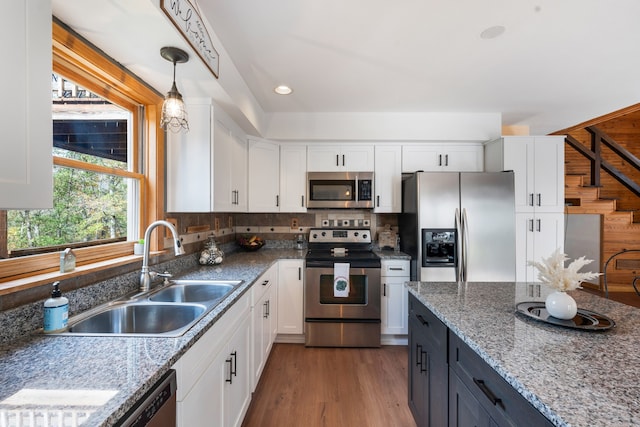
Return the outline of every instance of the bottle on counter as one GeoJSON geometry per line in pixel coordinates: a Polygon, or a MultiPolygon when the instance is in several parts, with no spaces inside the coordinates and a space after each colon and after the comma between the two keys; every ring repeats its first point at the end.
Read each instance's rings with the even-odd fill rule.
{"type": "Polygon", "coordinates": [[[43,329],[45,333],[51,333],[62,332],[67,328],[68,320],[68,312],[69,306],[67,298],[63,297],[59,288],[59,282],[53,282],[53,290],[50,298],[45,301],[44,306],[44,324],[43,329]]]}

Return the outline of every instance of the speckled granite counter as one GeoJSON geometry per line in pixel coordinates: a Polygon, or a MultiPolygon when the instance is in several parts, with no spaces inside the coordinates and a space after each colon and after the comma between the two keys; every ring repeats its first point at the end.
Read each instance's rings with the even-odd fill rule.
{"type": "Polygon", "coordinates": [[[580,291],[569,292],[578,302],[578,308],[591,310],[612,318],[617,326],[604,332],[590,332],[549,325],[516,313],[515,304],[525,301],[544,301],[547,292],[544,286],[521,283],[469,283],[465,284],[421,282],[408,282],[408,289],[415,296],[543,414],[557,426],[640,426],[640,387],[638,379],[640,370],[640,310],[580,291]]]}
{"type": "Polygon", "coordinates": [[[289,249],[265,249],[254,253],[240,253],[227,256],[222,265],[202,267],[181,273],[175,278],[204,278],[218,280],[240,279],[246,282],[184,335],[177,338],[94,337],[46,336],[34,334],[27,340],[0,349],[0,425],[54,425],[43,419],[50,416],[54,418],[65,413],[69,419],[84,420],[83,426],[109,426],[114,424],[222,315],[236,300],[248,290],[259,275],[279,259],[304,259],[305,251],[289,249]],[[36,421],[29,421],[29,417],[37,417],[36,421]],[[16,422],[17,417],[21,417],[20,423],[16,422]]]}

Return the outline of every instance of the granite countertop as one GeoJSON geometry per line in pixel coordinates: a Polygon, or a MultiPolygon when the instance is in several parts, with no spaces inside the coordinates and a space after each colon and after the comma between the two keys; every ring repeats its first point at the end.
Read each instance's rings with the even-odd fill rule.
{"type": "Polygon", "coordinates": [[[521,283],[465,283],[408,282],[407,288],[415,296],[556,426],[640,426],[640,387],[637,373],[640,369],[640,354],[638,350],[640,341],[640,310],[578,290],[569,292],[577,301],[579,309],[592,310],[616,321],[615,328],[600,332],[578,330],[547,324],[516,313],[516,304],[525,301],[543,301],[549,291],[544,285],[521,283]]]}
{"type": "Polygon", "coordinates": [[[177,274],[175,278],[203,278],[217,280],[244,280],[243,284],[205,317],[182,336],[175,338],[46,336],[35,333],[27,339],[10,346],[0,349],[0,425],[21,425],[31,417],[37,417],[32,425],[54,425],[51,421],[64,412],[66,418],[74,418],[88,426],[110,426],[123,416],[135,403],[251,286],[258,277],[271,265],[279,259],[303,259],[306,251],[291,249],[264,249],[257,252],[232,254],[226,257],[222,264],[215,266],[205,266],[177,274]]]}

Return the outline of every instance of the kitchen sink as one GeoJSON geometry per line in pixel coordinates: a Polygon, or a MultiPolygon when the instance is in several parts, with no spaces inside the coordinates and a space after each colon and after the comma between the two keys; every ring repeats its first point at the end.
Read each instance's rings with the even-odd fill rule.
{"type": "Polygon", "coordinates": [[[217,301],[229,294],[242,281],[213,281],[191,280],[175,280],[171,286],[162,289],[152,294],[149,298],[150,301],[159,302],[176,302],[180,303],[217,301]]]}
{"type": "Polygon", "coordinates": [[[244,281],[182,280],[174,280],[168,285],[142,294],[138,293],[100,306],[69,319],[67,331],[54,335],[124,336],[178,337],[182,335],[233,292],[244,281]]]}
{"type": "Polygon", "coordinates": [[[206,311],[207,307],[201,304],[168,304],[146,303],[125,303],[106,308],[74,324],[68,328],[68,333],[95,334],[136,334],[143,335],[147,334],[158,335],[180,332],[201,316],[206,311]]]}

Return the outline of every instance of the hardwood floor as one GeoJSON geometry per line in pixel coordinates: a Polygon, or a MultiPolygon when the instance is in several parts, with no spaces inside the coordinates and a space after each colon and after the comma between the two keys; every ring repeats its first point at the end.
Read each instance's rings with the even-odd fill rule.
{"type": "Polygon", "coordinates": [[[408,359],[406,346],[385,346],[379,349],[341,348],[306,348],[300,344],[274,344],[272,351],[243,423],[243,427],[284,427],[288,426],[323,427],[416,427],[407,403],[408,359]]]}

